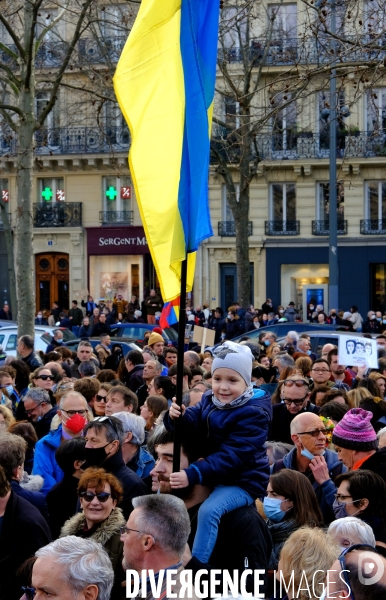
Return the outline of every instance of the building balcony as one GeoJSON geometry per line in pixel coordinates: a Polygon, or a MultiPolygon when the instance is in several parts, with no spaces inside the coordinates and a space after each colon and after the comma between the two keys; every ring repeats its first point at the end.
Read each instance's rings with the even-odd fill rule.
{"type": "Polygon", "coordinates": [[[99,214],[99,220],[104,224],[121,224],[123,223],[129,225],[133,225],[134,213],[133,211],[100,211],[99,214]]]}
{"type": "MultiPolygon", "coordinates": [[[[93,154],[102,153],[123,152],[127,153],[130,147],[130,134],[128,128],[124,126],[121,127],[104,125],[101,127],[64,127],[50,128],[44,127],[35,132],[35,155],[44,155],[93,154]]],[[[15,155],[17,152],[17,138],[15,133],[6,127],[3,127],[0,136],[0,150],[1,154],[15,155]]]]}
{"type": "MultiPolygon", "coordinates": [[[[312,234],[316,236],[329,236],[329,220],[312,220],[312,234]]],[[[337,224],[337,235],[347,235],[347,220],[338,219],[337,224]]]]}
{"type": "Polygon", "coordinates": [[[282,221],[265,221],[265,235],[270,236],[295,236],[300,234],[300,220],[288,221],[282,221]]]}
{"type": "MultiPolygon", "coordinates": [[[[234,221],[225,221],[223,222],[218,222],[218,235],[221,237],[236,237],[236,227],[234,221]]],[[[248,237],[253,235],[253,225],[252,221],[248,221],[248,237]]]]}
{"type": "Polygon", "coordinates": [[[360,233],[363,235],[386,235],[386,219],[375,220],[371,219],[372,220],[360,220],[360,233]]]}
{"type": "MultiPolygon", "coordinates": [[[[331,64],[330,37],[322,33],[317,36],[306,38],[287,37],[283,32],[276,35],[274,31],[270,40],[263,38],[252,39],[249,46],[241,48],[236,46],[220,48],[218,56],[220,61],[231,63],[242,62],[245,58],[250,62],[254,61],[256,66],[282,66],[297,64],[315,65],[331,64]]],[[[336,41],[338,62],[342,63],[354,61],[374,61],[383,60],[386,56],[385,39],[371,39],[370,35],[352,37],[345,35],[344,39],[336,41]]]]}
{"type": "Polygon", "coordinates": [[[33,226],[37,228],[64,227],[82,227],[82,203],[76,202],[72,203],[64,202],[57,202],[53,203],[47,202],[42,203],[33,203],[33,226]]]}

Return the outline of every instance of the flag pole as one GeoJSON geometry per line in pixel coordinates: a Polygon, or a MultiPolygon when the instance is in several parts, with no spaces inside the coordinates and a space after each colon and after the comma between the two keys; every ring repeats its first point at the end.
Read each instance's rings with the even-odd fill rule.
{"type": "MultiPolygon", "coordinates": [[[[179,406],[182,406],[183,388],[183,370],[184,362],[185,340],[186,312],[186,295],[187,273],[187,258],[181,262],[181,279],[180,302],[178,333],[177,375],[176,396],[176,401],[179,406]]],[[[173,466],[173,472],[176,472],[180,470],[181,429],[181,418],[175,420],[174,435],[173,466]]]]}

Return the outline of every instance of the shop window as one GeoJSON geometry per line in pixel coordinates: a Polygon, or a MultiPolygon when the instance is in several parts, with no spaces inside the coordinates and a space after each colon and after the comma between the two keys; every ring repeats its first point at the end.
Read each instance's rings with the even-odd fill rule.
{"type": "Polygon", "coordinates": [[[270,220],[283,223],[283,228],[287,222],[293,223],[296,219],[296,188],[295,184],[283,183],[278,183],[276,184],[272,184],[270,190],[270,220]]]}
{"type": "Polygon", "coordinates": [[[371,302],[370,304],[373,310],[381,310],[384,314],[386,311],[386,263],[380,264],[374,264],[370,265],[370,272],[371,294],[371,302]]]}
{"type": "Polygon", "coordinates": [[[124,222],[132,224],[133,215],[132,210],[132,183],[130,177],[125,176],[123,177],[108,176],[103,178],[102,182],[103,190],[102,189],[103,197],[102,206],[104,222],[124,222]]]}
{"type": "MultiPolygon", "coordinates": [[[[317,183],[316,219],[323,221],[328,221],[329,217],[330,209],[330,204],[329,183],[317,183]]],[[[339,182],[337,185],[337,203],[336,207],[338,220],[344,220],[344,183],[339,182]]]]}
{"type": "Polygon", "coordinates": [[[58,202],[65,202],[66,200],[64,185],[64,178],[39,178],[37,181],[38,186],[37,195],[37,199],[38,203],[42,203],[49,202],[53,203],[58,202]]]}

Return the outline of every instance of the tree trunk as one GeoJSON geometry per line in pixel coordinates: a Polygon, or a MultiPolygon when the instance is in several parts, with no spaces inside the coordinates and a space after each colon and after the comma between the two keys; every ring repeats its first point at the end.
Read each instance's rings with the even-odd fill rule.
{"type": "Polygon", "coordinates": [[[4,232],[7,252],[8,272],[10,296],[11,311],[15,320],[17,317],[17,300],[16,287],[15,266],[14,251],[12,235],[11,226],[7,210],[7,205],[2,201],[0,201],[0,208],[1,216],[4,227],[4,232]]]}
{"type": "Polygon", "coordinates": [[[241,307],[246,308],[251,303],[250,273],[249,246],[248,230],[249,208],[249,187],[240,192],[239,207],[234,214],[236,233],[236,254],[237,274],[238,300],[241,307]]]}
{"type": "MultiPolygon", "coordinates": [[[[17,285],[18,311],[18,336],[27,334],[34,337],[35,295],[33,252],[32,193],[33,195],[33,172],[34,156],[33,151],[35,123],[34,107],[35,85],[34,68],[33,64],[34,58],[32,51],[32,55],[27,55],[26,60],[21,69],[22,79],[24,86],[20,94],[20,108],[25,116],[20,119],[18,130],[17,201],[17,213],[16,217],[17,229],[16,261],[17,275],[16,279],[17,285]],[[27,75],[30,62],[32,65],[29,76],[27,75]]],[[[29,48],[29,40],[33,32],[33,18],[31,2],[25,1],[24,14],[25,49],[29,48]]]]}

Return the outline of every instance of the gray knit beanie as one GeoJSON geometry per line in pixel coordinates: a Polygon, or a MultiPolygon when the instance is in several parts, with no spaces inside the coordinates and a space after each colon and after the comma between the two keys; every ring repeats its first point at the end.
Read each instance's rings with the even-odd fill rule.
{"type": "Polygon", "coordinates": [[[245,381],[247,386],[249,386],[251,382],[252,365],[253,357],[251,350],[247,346],[234,343],[235,342],[226,341],[223,345],[217,348],[214,352],[215,357],[212,363],[212,376],[217,368],[228,368],[237,372],[245,381]]]}

